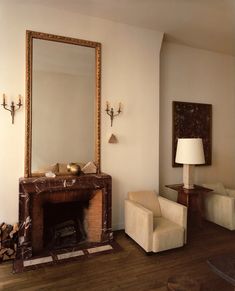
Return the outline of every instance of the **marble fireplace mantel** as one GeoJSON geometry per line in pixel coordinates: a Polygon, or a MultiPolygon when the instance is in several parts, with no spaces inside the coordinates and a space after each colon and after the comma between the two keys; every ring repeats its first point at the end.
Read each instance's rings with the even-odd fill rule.
{"type": "Polygon", "coordinates": [[[27,259],[31,258],[34,254],[33,237],[35,233],[40,234],[41,228],[41,222],[42,218],[37,216],[42,216],[40,208],[46,202],[60,203],[61,202],[75,201],[79,199],[84,199],[84,195],[100,190],[102,198],[102,213],[100,235],[100,242],[107,242],[112,240],[113,236],[111,224],[111,209],[112,181],[111,176],[104,174],[87,174],[89,175],[75,176],[58,176],[54,178],[41,177],[21,178],[19,182],[19,241],[17,255],[18,258],[27,259]],[[34,210],[35,206],[36,204],[37,211],[34,210]]]}

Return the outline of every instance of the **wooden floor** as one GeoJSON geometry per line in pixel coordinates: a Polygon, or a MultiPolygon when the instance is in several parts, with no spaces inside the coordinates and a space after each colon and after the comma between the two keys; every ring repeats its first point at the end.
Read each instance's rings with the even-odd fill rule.
{"type": "Polygon", "coordinates": [[[204,286],[204,290],[219,291],[228,291],[233,289],[230,285],[211,271],[206,262],[207,257],[225,253],[235,252],[235,233],[210,223],[206,222],[202,230],[192,230],[189,234],[188,244],[182,248],[163,252],[156,254],[148,255],[121,231],[115,232],[115,239],[122,247],[123,251],[113,254],[102,255],[88,259],[84,261],[70,263],[63,265],[48,267],[33,271],[12,275],[12,265],[11,261],[0,265],[0,290],[91,290],[95,291],[100,290],[131,290],[135,291],[150,290],[166,291],[167,279],[171,276],[186,275],[199,280],[204,286]]]}

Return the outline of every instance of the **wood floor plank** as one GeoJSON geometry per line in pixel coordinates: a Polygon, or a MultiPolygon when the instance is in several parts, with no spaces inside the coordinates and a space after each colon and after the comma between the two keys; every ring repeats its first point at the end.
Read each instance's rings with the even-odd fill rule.
{"type": "Polygon", "coordinates": [[[93,257],[83,261],[77,261],[61,265],[50,267],[46,267],[33,271],[12,275],[12,262],[4,263],[0,265],[0,290],[11,291],[57,290],[106,291],[161,291],[166,290],[167,281],[170,276],[186,275],[198,280],[202,283],[206,291],[232,291],[233,287],[212,272],[206,261],[208,257],[225,253],[235,253],[235,232],[230,231],[211,223],[205,222],[203,229],[198,229],[189,231],[189,237],[187,245],[181,248],[167,251],[156,254],[148,255],[131,239],[122,231],[115,232],[115,239],[119,243],[123,250],[117,253],[107,254],[93,257]]]}

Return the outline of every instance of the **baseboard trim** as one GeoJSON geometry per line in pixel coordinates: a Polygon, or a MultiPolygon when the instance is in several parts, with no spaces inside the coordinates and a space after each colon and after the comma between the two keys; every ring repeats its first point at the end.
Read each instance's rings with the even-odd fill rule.
{"type": "Polygon", "coordinates": [[[122,224],[113,224],[112,227],[113,232],[114,231],[119,230],[123,230],[124,228],[124,223],[120,223],[122,224]]]}

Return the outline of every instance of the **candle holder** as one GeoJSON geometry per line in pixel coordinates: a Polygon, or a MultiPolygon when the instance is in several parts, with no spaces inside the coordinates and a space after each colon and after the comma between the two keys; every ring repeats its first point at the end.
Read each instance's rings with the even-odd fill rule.
{"type": "Polygon", "coordinates": [[[110,103],[106,102],[106,110],[105,108],[106,113],[110,116],[111,122],[111,128],[113,124],[113,121],[114,117],[118,116],[122,111],[121,110],[121,103],[119,103],[119,107],[116,114],[115,115],[114,109],[113,107],[109,108],[109,104],[110,103]]]}
{"type": "Polygon", "coordinates": [[[12,120],[12,124],[14,124],[14,122],[15,112],[20,109],[21,106],[23,105],[21,99],[21,95],[19,95],[19,99],[17,104],[15,105],[14,101],[12,101],[10,106],[8,107],[7,103],[6,102],[5,94],[3,94],[3,103],[1,104],[5,110],[9,111],[11,114],[12,120]]]}

